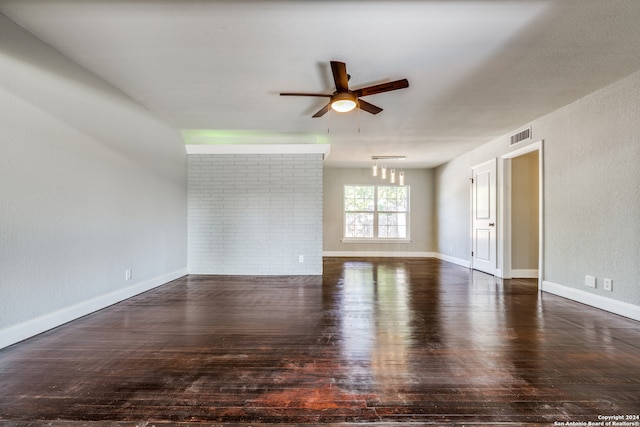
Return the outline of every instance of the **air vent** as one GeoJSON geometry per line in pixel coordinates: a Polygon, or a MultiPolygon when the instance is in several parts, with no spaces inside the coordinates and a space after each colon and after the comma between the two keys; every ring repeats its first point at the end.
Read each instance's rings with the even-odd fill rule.
{"type": "Polygon", "coordinates": [[[514,145],[521,142],[525,140],[531,139],[531,128],[529,127],[515,134],[510,137],[510,145],[514,145]]]}

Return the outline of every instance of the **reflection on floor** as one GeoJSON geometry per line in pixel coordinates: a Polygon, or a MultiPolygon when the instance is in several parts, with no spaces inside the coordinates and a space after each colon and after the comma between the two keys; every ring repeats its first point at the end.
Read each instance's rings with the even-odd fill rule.
{"type": "Polygon", "coordinates": [[[65,425],[128,426],[218,423],[256,424],[413,423],[440,425],[551,425],[555,422],[597,422],[598,416],[640,413],[640,329],[637,322],[537,291],[535,280],[502,280],[434,259],[330,259],[325,260],[323,277],[189,276],[0,351],[0,426],[61,426],[65,425]]]}

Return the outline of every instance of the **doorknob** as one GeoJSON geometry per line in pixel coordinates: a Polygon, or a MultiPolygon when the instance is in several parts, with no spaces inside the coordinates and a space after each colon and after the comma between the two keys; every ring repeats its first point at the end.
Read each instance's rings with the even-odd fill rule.
{"type": "Polygon", "coordinates": [[[490,228],[491,227],[495,226],[495,223],[489,223],[490,228]]]}

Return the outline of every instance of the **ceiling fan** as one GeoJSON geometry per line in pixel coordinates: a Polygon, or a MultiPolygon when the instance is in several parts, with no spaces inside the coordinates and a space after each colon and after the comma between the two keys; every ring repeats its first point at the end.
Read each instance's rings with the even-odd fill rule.
{"type": "Polygon", "coordinates": [[[406,88],[409,86],[408,79],[402,79],[391,82],[374,85],[354,90],[349,90],[348,83],[350,77],[347,73],[345,63],[337,61],[330,61],[333,76],[336,90],[333,94],[305,93],[280,93],[281,96],[303,96],[326,97],[330,98],[329,103],[311,117],[317,118],[322,116],[328,112],[330,108],[339,112],[347,112],[352,110],[357,107],[372,114],[379,114],[383,109],[365,101],[359,98],[366,96],[406,88]]]}

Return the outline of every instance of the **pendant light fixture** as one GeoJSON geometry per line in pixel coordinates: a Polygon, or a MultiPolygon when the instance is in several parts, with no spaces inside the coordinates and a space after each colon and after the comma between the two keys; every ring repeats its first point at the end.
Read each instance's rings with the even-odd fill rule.
{"type": "MultiPolygon", "coordinates": [[[[406,156],[372,156],[373,165],[372,170],[372,175],[377,178],[378,174],[378,161],[383,161],[383,162],[380,168],[381,172],[381,179],[386,180],[387,178],[387,171],[388,169],[385,161],[402,161],[406,159],[406,156]]],[[[397,180],[399,185],[405,185],[405,174],[403,170],[398,171],[394,168],[390,168],[389,171],[390,184],[395,184],[397,180]]]]}

